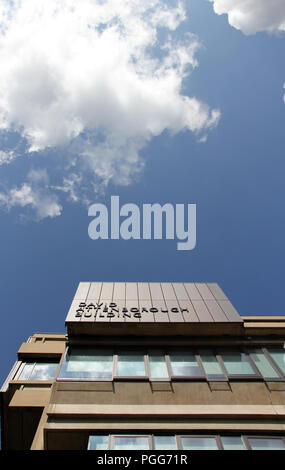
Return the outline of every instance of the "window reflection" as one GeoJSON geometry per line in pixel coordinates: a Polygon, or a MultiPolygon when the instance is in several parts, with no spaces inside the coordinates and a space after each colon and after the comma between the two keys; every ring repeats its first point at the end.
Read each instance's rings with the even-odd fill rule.
{"type": "Polygon", "coordinates": [[[223,447],[224,450],[245,450],[245,447],[242,440],[241,436],[221,436],[221,440],[223,447]]]}
{"type": "Polygon", "coordinates": [[[100,379],[111,379],[113,371],[113,352],[110,350],[99,350],[83,348],[69,348],[65,357],[59,374],[59,378],[100,379]]]}
{"type": "Polygon", "coordinates": [[[250,445],[253,450],[285,450],[285,445],[284,440],[276,438],[254,438],[249,437],[248,440],[250,445]]]}
{"type": "Polygon", "coordinates": [[[183,437],[181,438],[183,449],[184,450],[218,450],[218,446],[215,437],[183,437]]]}
{"type": "Polygon", "coordinates": [[[58,362],[53,362],[26,362],[23,367],[17,379],[18,380],[53,380],[56,374],[57,368],[58,366],[58,362]]]}
{"type": "Polygon", "coordinates": [[[167,378],[169,377],[165,359],[165,355],[161,351],[157,350],[149,350],[149,355],[150,377],[153,378],[167,378]]]}
{"type": "Polygon", "coordinates": [[[109,446],[109,437],[108,435],[104,435],[102,436],[90,436],[89,440],[88,449],[89,450],[108,450],[109,446]]]}
{"type": "Polygon", "coordinates": [[[194,355],[188,352],[173,352],[170,354],[170,358],[172,370],[174,376],[202,376],[202,373],[194,355]]]}
{"type": "Polygon", "coordinates": [[[154,436],[154,448],[157,450],[175,450],[177,449],[177,445],[175,436],[154,436]]]}
{"type": "Polygon", "coordinates": [[[144,356],[142,352],[141,353],[125,351],[126,352],[121,352],[118,356],[117,376],[145,376],[146,374],[144,356]]]}
{"type": "Polygon", "coordinates": [[[114,450],[147,450],[150,448],[149,445],[149,440],[148,436],[115,436],[114,439],[114,450]]]}
{"type": "Polygon", "coordinates": [[[221,355],[225,366],[229,375],[246,375],[244,376],[256,375],[254,370],[250,363],[246,354],[242,352],[237,351],[235,352],[223,352],[221,355]]]}

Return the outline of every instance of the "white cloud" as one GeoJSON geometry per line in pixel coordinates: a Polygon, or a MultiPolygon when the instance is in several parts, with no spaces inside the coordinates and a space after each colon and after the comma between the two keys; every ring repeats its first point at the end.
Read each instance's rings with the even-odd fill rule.
{"type": "Polygon", "coordinates": [[[5,192],[0,193],[0,204],[9,210],[13,207],[18,207],[22,208],[27,207],[32,208],[35,214],[36,219],[39,220],[48,217],[55,217],[61,215],[62,208],[60,204],[58,203],[56,195],[49,193],[48,180],[46,170],[31,170],[27,177],[28,181],[23,183],[21,186],[12,188],[5,192]]]}
{"type": "Polygon", "coordinates": [[[0,150],[0,166],[4,164],[8,164],[16,158],[15,154],[13,150],[8,151],[4,151],[0,150]]]}
{"type": "Polygon", "coordinates": [[[197,37],[187,34],[177,40],[176,30],[186,16],[183,1],[173,0],[170,4],[156,0],[80,0],[34,0],[16,1],[2,0],[0,8],[0,129],[18,131],[27,143],[30,154],[54,150],[63,155],[57,162],[57,173],[62,172],[62,182],[54,185],[55,190],[69,195],[73,201],[81,199],[74,188],[88,176],[93,178],[92,187],[112,181],[118,184],[129,184],[144,166],[140,152],[152,138],[166,130],[173,134],[183,131],[190,131],[205,139],[208,131],[218,124],[220,113],[195,98],[182,94],[183,79],[198,65],[196,55],[199,45],[197,37]]]}
{"type": "Polygon", "coordinates": [[[270,33],[277,33],[285,31],[285,0],[208,0],[214,4],[214,10],[218,15],[227,14],[229,23],[231,25],[237,29],[241,30],[245,35],[254,34],[257,32],[266,31],[270,33]]]}

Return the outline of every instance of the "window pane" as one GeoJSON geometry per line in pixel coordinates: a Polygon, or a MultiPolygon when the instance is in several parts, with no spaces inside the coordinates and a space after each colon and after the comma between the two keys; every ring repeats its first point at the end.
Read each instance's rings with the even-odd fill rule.
{"type": "Polygon", "coordinates": [[[225,378],[225,376],[223,373],[219,363],[215,356],[211,351],[201,350],[199,352],[206,374],[208,378],[225,378]]]}
{"type": "Polygon", "coordinates": [[[162,352],[157,350],[153,351],[149,350],[149,355],[150,377],[155,378],[167,378],[169,377],[167,368],[165,360],[165,356],[162,352]]]}
{"type": "Polygon", "coordinates": [[[239,352],[223,352],[221,355],[225,366],[227,370],[227,372],[231,375],[256,375],[254,370],[249,362],[247,357],[245,353],[239,352]]]}
{"type": "Polygon", "coordinates": [[[51,361],[49,362],[29,362],[25,363],[24,367],[17,380],[53,380],[55,376],[58,366],[58,362],[51,361]]]}
{"type": "Polygon", "coordinates": [[[181,437],[182,444],[183,450],[218,450],[218,446],[215,438],[213,437],[181,437]]]}
{"type": "Polygon", "coordinates": [[[255,450],[285,450],[285,445],[283,440],[282,439],[274,438],[252,438],[248,437],[248,440],[252,449],[255,450]]]}
{"type": "Polygon", "coordinates": [[[109,436],[105,435],[106,436],[90,436],[89,440],[88,449],[89,450],[108,450],[108,444],[109,436]]]}
{"type": "Polygon", "coordinates": [[[30,377],[30,380],[53,380],[57,371],[58,363],[53,363],[49,362],[51,363],[36,363],[30,377]]]}
{"type": "Polygon", "coordinates": [[[245,450],[245,447],[242,440],[241,436],[221,436],[221,439],[224,450],[245,450]]]}
{"type": "Polygon", "coordinates": [[[114,439],[114,450],[148,450],[149,448],[149,440],[148,436],[127,436],[129,437],[123,436],[115,436],[114,439]]]}
{"type": "Polygon", "coordinates": [[[92,349],[76,348],[70,348],[67,353],[62,365],[61,370],[59,374],[59,378],[68,378],[91,379],[102,378],[100,379],[108,378],[108,379],[112,378],[113,360],[113,355],[111,350],[100,350],[100,351],[92,349]]]}
{"type": "Polygon", "coordinates": [[[200,368],[198,365],[194,355],[190,353],[186,352],[174,352],[170,354],[171,363],[173,375],[180,376],[202,376],[200,368]]]}
{"type": "Polygon", "coordinates": [[[176,450],[177,448],[176,440],[175,436],[154,436],[154,444],[155,450],[176,450]]]}
{"type": "Polygon", "coordinates": [[[30,363],[25,363],[25,364],[17,380],[29,380],[31,373],[35,364],[34,362],[30,363]]]}
{"type": "Polygon", "coordinates": [[[279,375],[272,366],[266,357],[263,353],[261,349],[254,349],[250,354],[251,357],[254,361],[259,370],[263,376],[263,377],[268,378],[276,378],[280,377],[279,375]]]}
{"type": "Polygon", "coordinates": [[[285,350],[283,349],[268,349],[269,352],[271,356],[282,371],[285,375],[285,350]]]}
{"type": "Polygon", "coordinates": [[[118,354],[118,361],[117,376],[146,376],[144,357],[143,353],[139,353],[129,352],[128,351],[118,354]]]}

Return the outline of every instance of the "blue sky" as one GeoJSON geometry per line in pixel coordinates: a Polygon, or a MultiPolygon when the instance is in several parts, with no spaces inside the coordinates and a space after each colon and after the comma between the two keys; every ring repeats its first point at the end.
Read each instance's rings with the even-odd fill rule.
{"type": "Polygon", "coordinates": [[[175,2],[132,2],[103,1],[82,3],[61,1],[55,13],[55,2],[24,2],[3,2],[1,8],[0,64],[1,70],[0,87],[0,244],[2,317],[0,378],[2,383],[16,358],[17,348],[34,332],[65,332],[64,320],[78,283],[82,281],[163,281],[218,282],[241,315],[285,314],[283,298],[285,245],[284,184],[284,85],[285,7],[281,0],[268,12],[268,1],[250,0],[248,12],[241,1],[228,0],[175,2]],[[197,204],[197,245],[193,251],[177,251],[175,240],[91,240],[88,236],[88,207],[97,201],[109,206],[111,195],[119,195],[121,203],[197,204]]]}

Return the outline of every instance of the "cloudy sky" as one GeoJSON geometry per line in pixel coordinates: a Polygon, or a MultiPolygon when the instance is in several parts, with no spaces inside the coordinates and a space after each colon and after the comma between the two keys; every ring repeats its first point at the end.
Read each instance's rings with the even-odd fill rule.
{"type": "Polygon", "coordinates": [[[0,346],[5,355],[0,371],[2,381],[16,358],[16,351],[22,342],[36,331],[64,332],[64,320],[78,281],[159,281],[218,282],[241,314],[285,314],[282,294],[284,283],[285,230],[284,199],[285,35],[285,0],[138,0],[48,0],[0,0],[0,241],[2,324],[0,346]],[[88,207],[96,202],[109,205],[111,195],[119,195],[121,203],[197,204],[197,244],[194,250],[179,252],[173,240],[91,240],[88,236],[88,207]]]}

